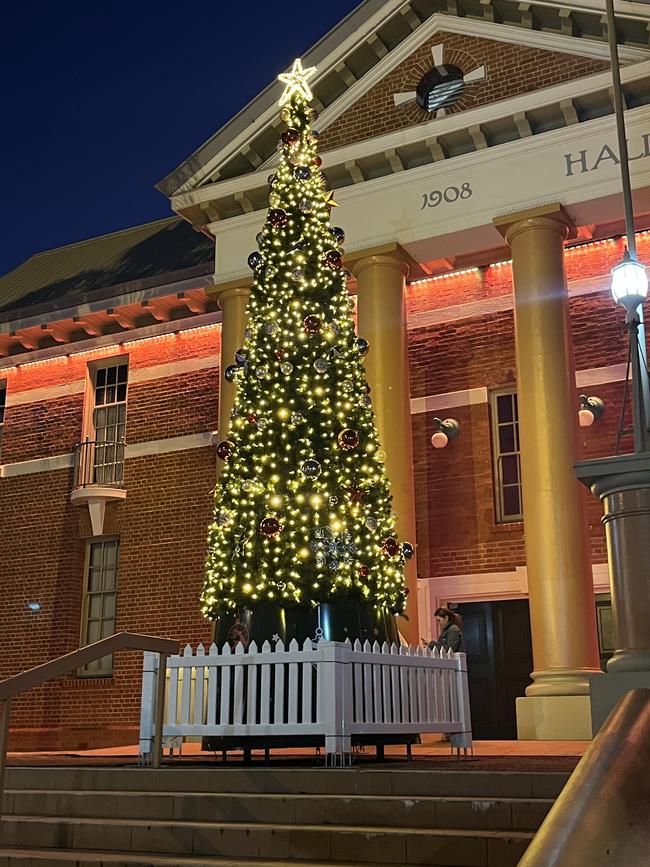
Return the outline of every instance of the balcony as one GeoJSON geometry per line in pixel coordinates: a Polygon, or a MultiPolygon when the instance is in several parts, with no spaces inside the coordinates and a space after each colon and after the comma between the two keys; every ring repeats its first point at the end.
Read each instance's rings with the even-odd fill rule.
{"type": "Polygon", "coordinates": [[[73,485],[70,499],[73,505],[82,506],[87,505],[91,521],[93,536],[103,536],[106,503],[124,500],[127,494],[123,484],[124,474],[124,459],[125,445],[124,441],[96,441],[88,439],[75,446],[73,485]]]}

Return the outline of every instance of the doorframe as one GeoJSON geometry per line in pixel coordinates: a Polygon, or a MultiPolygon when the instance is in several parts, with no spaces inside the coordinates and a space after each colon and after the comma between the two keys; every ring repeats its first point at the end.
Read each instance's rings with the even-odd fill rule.
{"type": "MultiPolygon", "coordinates": [[[[527,566],[519,565],[508,571],[499,572],[464,574],[452,576],[430,576],[418,579],[418,618],[419,636],[430,639],[437,637],[433,613],[438,607],[446,606],[448,602],[486,602],[528,598],[527,566]]],[[[592,564],[594,596],[610,592],[608,563],[592,564]]]]}

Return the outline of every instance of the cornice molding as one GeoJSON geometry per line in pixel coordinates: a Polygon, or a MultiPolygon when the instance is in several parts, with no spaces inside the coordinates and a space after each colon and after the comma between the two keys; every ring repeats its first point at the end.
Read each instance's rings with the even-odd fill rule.
{"type": "MultiPolygon", "coordinates": [[[[523,111],[529,111],[560,103],[564,100],[574,98],[608,88],[611,83],[610,71],[602,71],[577,80],[555,85],[499,102],[491,103],[418,125],[391,132],[385,135],[366,139],[323,153],[323,170],[390,150],[423,141],[433,136],[442,136],[464,130],[473,125],[480,125],[511,116],[523,111]]],[[[177,211],[202,203],[226,198],[238,192],[246,192],[265,186],[269,169],[267,165],[255,172],[211,184],[172,199],[172,208],[177,211]]],[[[645,60],[623,68],[621,74],[623,84],[650,75],[650,51],[645,60]]],[[[210,223],[207,228],[214,235],[222,234],[224,224],[240,219],[241,215],[210,223]]],[[[468,155],[477,159],[486,156],[494,148],[488,148],[480,152],[473,152],[468,155]]],[[[353,186],[365,187],[366,182],[337,190],[338,197],[353,186]]],[[[517,146],[527,140],[520,140],[507,144],[517,146]]],[[[499,149],[509,145],[499,144],[499,149]]],[[[460,157],[454,157],[454,162],[460,157]]]]}
{"type": "MultiPolygon", "coordinates": [[[[548,31],[539,31],[443,13],[434,13],[347,90],[321,115],[324,128],[335,119],[416,47],[438,30],[481,36],[499,41],[512,42],[553,51],[563,51],[583,56],[606,59],[608,55],[607,43],[579,37],[570,37],[548,31]]],[[[271,82],[264,90],[157,186],[172,198],[200,188],[204,181],[223,164],[239,153],[278,116],[277,98],[269,105],[269,99],[280,93],[276,82],[271,82]],[[208,157],[203,154],[232,123],[241,126],[247,117],[254,119],[243,127],[215,153],[208,157]],[[187,173],[192,163],[199,168],[187,173]],[[260,100],[266,103],[263,107],[259,105],[260,100]],[[176,189],[170,188],[177,181],[176,189]]],[[[354,12],[332,30],[303,56],[305,64],[317,64],[318,72],[315,87],[355,50],[409,4],[411,0],[389,0],[359,25],[353,22],[354,12]],[[341,33],[326,55],[322,54],[337,33],[341,33]]],[[[535,5],[544,5],[594,14],[594,0],[572,0],[560,3],[553,0],[535,0],[535,5]]],[[[619,50],[622,63],[630,63],[648,56],[649,52],[643,49],[621,46],[619,50]]],[[[620,17],[644,18],[638,3],[623,2],[619,11],[620,17]]],[[[602,6],[604,11],[604,0],[595,0],[602,6]]]]}
{"type": "MultiPolygon", "coordinates": [[[[412,54],[419,46],[438,33],[445,32],[485,39],[553,52],[557,52],[601,60],[609,60],[609,44],[542,31],[537,31],[509,25],[436,13],[373,67],[321,114],[317,126],[323,131],[356,103],[364,95],[412,54]]],[[[622,63],[628,64],[650,59],[650,50],[621,46],[618,53],[622,63]]],[[[277,163],[279,157],[275,154],[262,167],[267,168],[277,163]]]]}

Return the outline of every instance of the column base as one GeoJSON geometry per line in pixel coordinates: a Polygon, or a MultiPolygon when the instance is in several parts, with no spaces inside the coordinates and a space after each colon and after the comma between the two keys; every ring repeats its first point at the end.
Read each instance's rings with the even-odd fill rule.
{"type": "Polygon", "coordinates": [[[641,688],[650,689],[650,670],[640,671],[610,672],[609,669],[606,674],[592,679],[590,696],[591,704],[591,715],[593,736],[597,733],[602,726],[612,710],[623,696],[630,690],[641,688]]]}
{"type": "Polygon", "coordinates": [[[592,736],[590,695],[544,695],[520,697],[516,699],[517,734],[518,740],[590,740],[592,736]]]}

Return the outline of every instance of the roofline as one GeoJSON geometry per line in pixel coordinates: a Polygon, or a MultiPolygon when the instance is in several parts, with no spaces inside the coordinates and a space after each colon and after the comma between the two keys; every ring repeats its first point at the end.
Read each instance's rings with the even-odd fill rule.
{"type": "MultiPolygon", "coordinates": [[[[278,101],[283,87],[278,80],[274,79],[240,111],[169,174],[155,185],[156,189],[169,198],[177,192],[180,188],[197,171],[197,165],[203,165],[222,149],[224,145],[242,132],[278,101]]],[[[317,65],[330,54],[334,47],[358,28],[359,18],[363,20],[387,7],[391,9],[391,15],[402,6],[408,4],[409,0],[364,0],[361,4],[354,9],[303,54],[302,58],[304,65],[317,65]]]]}
{"type": "Polygon", "coordinates": [[[204,263],[187,268],[150,277],[109,286],[75,295],[68,295],[55,300],[0,311],[0,331],[6,324],[36,317],[49,318],[49,315],[88,304],[109,300],[116,300],[125,295],[152,290],[200,277],[212,277],[214,270],[214,261],[204,263]]]}
{"type": "MultiPolygon", "coordinates": [[[[263,116],[279,98],[281,86],[277,80],[271,83],[257,96],[167,176],[155,185],[160,192],[169,198],[178,193],[200,168],[205,165],[238,136],[263,116]]],[[[306,64],[317,65],[324,59],[344,40],[361,28],[361,24],[382,10],[389,19],[403,6],[408,6],[411,0],[364,0],[303,55],[303,60],[306,64]]],[[[596,14],[606,12],[606,0],[536,0],[537,4],[555,8],[564,8],[596,14]]],[[[650,6],[643,0],[618,0],[617,16],[645,20],[650,19],[650,6]]],[[[322,68],[320,78],[328,73],[329,69],[322,68]]]]}
{"type": "Polygon", "coordinates": [[[141,229],[146,226],[152,226],[172,221],[183,222],[182,218],[175,214],[171,214],[170,216],[105,233],[44,250],[33,253],[10,270],[0,275],[1,278],[7,277],[35,258],[41,257],[65,249],[90,243],[100,239],[135,231],[141,229]]]}

